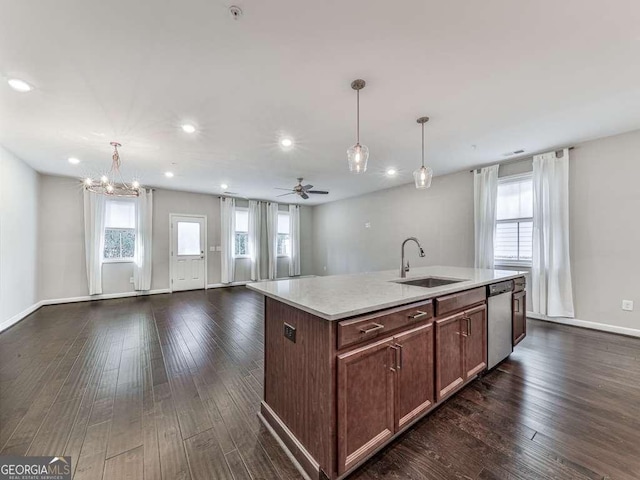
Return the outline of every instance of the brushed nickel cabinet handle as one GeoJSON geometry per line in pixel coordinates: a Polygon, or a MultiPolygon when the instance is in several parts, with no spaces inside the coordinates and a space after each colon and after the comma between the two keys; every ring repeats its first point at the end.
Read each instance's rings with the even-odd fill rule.
{"type": "Polygon", "coordinates": [[[416,314],[410,315],[408,317],[409,319],[414,320],[421,318],[428,315],[428,313],[423,311],[419,311],[419,309],[416,314]]]}
{"type": "Polygon", "coordinates": [[[403,362],[403,349],[401,344],[396,344],[397,348],[398,346],[399,357],[399,361],[397,365],[397,368],[400,369],[402,368],[403,362]]]}
{"type": "Polygon", "coordinates": [[[390,370],[395,372],[398,367],[398,347],[394,345],[390,345],[389,348],[393,350],[394,352],[393,366],[389,368],[391,369],[390,370]]]}
{"type": "Polygon", "coordinates": [[[384,328],[384,325],[376,323],[373,323],[371,327],[367,328],[361,328],[359,329],[362,334],[367,334],[384,328]]]}
{"type": "Polygon", "coordinates": [[[467,335],[470,336],[472,335],[471,328],[471,321],[470,317],[466,317],[467,323],[467,335]]]}
{"type": "Polygon", "coordinates": [[[468,337],[470,336],[469,319],[468,317],[464,317],[460,319],[466,321],[466,327],[464,332],[462,332],[462,326],[460,326],[461,334],[464,337],[468,337]]]}

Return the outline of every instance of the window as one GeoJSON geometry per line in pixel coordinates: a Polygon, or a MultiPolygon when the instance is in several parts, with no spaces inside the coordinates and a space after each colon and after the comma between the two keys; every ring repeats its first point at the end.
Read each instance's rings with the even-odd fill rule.
{"type": "Polygon", "coordinates": [[[533,187],[531,174],[508,176],[498,180],[497,219],[494,255],[496,265],[530,266],[532,262],[533,240],[533,187]]]}
{"type": "Polygon", "coordinates": [[[289,213],[278,213],[277,246],[277,256],[290,256],[290,234],[289,213]]]}
{"type": "Polygon", "coordinates": [[[126,200],[114,200],[108,199],[105,205],[105,222],[103,259],[106,261],[133,261],[135,250],[135,235],[136,207],[134,201],[126,200]]]}
{"type": "Polygon", "coordinates": [[[248,228],[249,220],[249,214],[248,209],[244,209],[236,208],[235,215],[235,238],[234,257],[248,257],[250,253],[249,250],[248,228]]]}

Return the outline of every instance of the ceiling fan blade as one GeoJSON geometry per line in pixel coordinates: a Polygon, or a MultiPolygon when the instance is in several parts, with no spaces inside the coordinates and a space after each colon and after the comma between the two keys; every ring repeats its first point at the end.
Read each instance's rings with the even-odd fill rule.
{"type": "Polygon", "coordinates": [[[307,185],[301,187],[305,190],[308,190],[314,187],[312,186],[314,185],[307,184],[309,185],[307,185]]]}
{"type": "Polygon", "coordinates": [[[314,190],[308,190],[307,193],[316,194],[329,194],[329,192],[328,191],[314,190]]]}
{"type": "Polygon", "coordinates": [[[282,188],[274,187],[274,189],[280,190],[293,191],[291,188],[282,188]]]}
{"type": "Polygon", "coordinates": [[[286,193],[276,196],[279,197],[295,194],[297,192],[288,192],[290,193],[286,193]]]}
{"type": "Polygon", "coordinates": [[[309,197],[306,192],[303,191],[300,195],[304,200],[305,198],[305,200],[309,198],[309,197]]]}

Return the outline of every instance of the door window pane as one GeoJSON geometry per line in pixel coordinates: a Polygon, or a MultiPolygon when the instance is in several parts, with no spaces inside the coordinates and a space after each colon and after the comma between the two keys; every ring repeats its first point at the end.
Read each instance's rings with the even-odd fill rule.
{"type": "Polygon", "coordinates": [[[196,222],[179,222],[177,224],[177,244],[178,256],[191,255],[201,255],[202,251],[200,240],[200,223],[196,222]]]}

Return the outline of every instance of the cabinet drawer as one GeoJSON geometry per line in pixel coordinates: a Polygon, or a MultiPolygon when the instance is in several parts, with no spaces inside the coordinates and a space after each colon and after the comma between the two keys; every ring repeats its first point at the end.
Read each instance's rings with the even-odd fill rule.
{"type": "Polygon", "coordinates": [[[519,292],[525,290],[526,286],[526,281],[525,277],[519,277],[515,279],[514,280],[514,292],[519,292]]]}
{"type": "Polygon", "coordinates": [[[421,321],[429,319],[433,317],[433,305],[431,300],[424,301],[379,312],[373,314],[339,322],[337,329],[337,347],[338,349],[372,339],[403,327],[407,327],[421,321]]]}
{"type": "Polygon", "coordinates": [[[440,297],[435,299],[435,303],[436,313],[438,317],[454,312],[458,311],[478,303],[484,302],[486,299],[486,287],[479,287],[473,289],[448,295],[440,297]]]}

